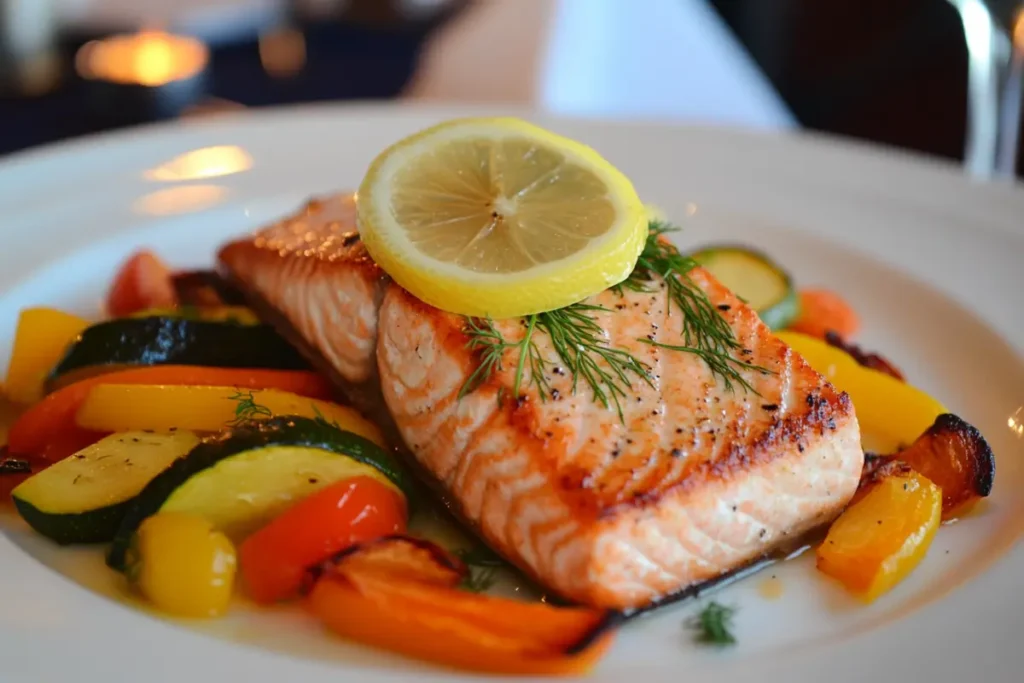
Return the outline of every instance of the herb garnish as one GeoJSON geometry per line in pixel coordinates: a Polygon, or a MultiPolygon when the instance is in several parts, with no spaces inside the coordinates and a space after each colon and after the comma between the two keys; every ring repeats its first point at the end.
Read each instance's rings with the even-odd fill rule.
{"type": "Polygon", "coordinates": [[[235,418],[229,423],[233,426],[240,426],[244,424],[273,416],[272,411],[267,407],[257,403],[253,391],[248,391],[244,392],[236,390],[235,394],[229,397],[229,399],[237,402],[235,409],[235,418]]]}
{"type": "Polygon", "coordinates": [[[542,331],[548,335],[561,364],[565,366],[572,378],[572,390],[574,394],[581,379],[589,386],[595,399],[606,408],[613,406],[622,418],[621,400],[631,385],[631,374],[652,385],[648,366],[626,351],[608,346],[604,330],[590,314],[609,310],[600,306],[578,303],[564,308],[525,317],[526,332],[520,341],[512,343],[506,341],[490,320],[471,319],[467,321],[468,348],[479,351],[480,363],[460,392],[460,398],[476,389],[501,367],[501,361],[507,349],[516,349],[518,359],[512,390],[515,397],[520,397],[525,370],[529,366],[529,383],[537,387],[541,399],[546,400],[552,392],[544,371],[553,369],[558,363],[544,359],[534,339],[537,332],[542,331]]]}
{"type": "MultiPolygon", "coordinates": [[[[267,418],[273,417],[273,411],[269,408],[256,402],[254,392],[250,390],[244,392],[237,390],[229,399],[237,402],[235,409],[235,417],[229,424],[236,427],[241,426],[267,418]]],[[[322,426],[344,431],[336,420],[327,418],[314,402],[311,406],[314,417],[314,422],[322,426]]]]}
{"type": "Polygon", "coordinates": [[[340,431],[344,431],[336,420],[328,419],[320,410],[316,404],[312,404],[312,409],[315,416],[314,421],[321,426],[332,428],[340,431]]]}
{"type": "Polygon", "coordinates": [[[735,608],[722,605],[716,602],[712,601],[703,608],[701,612],[687,621],[687,626],[695,631],[695,638],[698,642],[722,646],[735,644],[736,640],[730,629],[733,616],[735,612],[735,608]]]}
{"type": "Polygon", "coordinates": [[[453,553],[469,567],[469,572],[458,586],[464,590],[479,593],[484,592],[491,588],[496,581],[498,569],[505,564],[500,558],[487,548],[481,546],[473,549],[460,549],[453,553]]]}
{"type": "Polygon", "coordinates": [[[737,369],[765,370],[757,366],[734,358],[732,353],[742,348],[725,319],[703,291],[687,275],[699,263],[691,257],[683,254],[673,245],[660,238],[664,235],[680,229],[659,221],[652,221],[649,226],[649,234],[643,250],[632,273],[618,288],[641,292],[649,292],[656,277],[661,278],[667,287],[670,304],[674,303],[682,314],[683,345],[670,345],[646,339],[638,340],[643,343],[673,351],[692,353],[702,358],[716,376],[720,377],[726,390],[732,390],[734,382],[751,392],[753,388],[737,369]]]}
{"type": "MultiPolygon", "coordinates": [[[[582,380],[590,389],[595,400],[607,409],[613,405],[622,420],[621,398],[626,397],[635,377],[653,386],[650,367],[625,350],[609,347],[606,334],[594,314],[615,312],[602,306],[578,303],[557,310],[531,315],[521,319],[525,332],[520,340],[509,343],[490,319],[466,318],[463,330],[468,337],[467,348],[478,355],[478,364],[460,390],[459,399],[475,391],[500,370],[506,353],[512,351],[516,364],[512,390],[515,398],[519,399],[529,367],[528,385],[535,386],[543,402],[553,394],[545,371],[555,371],[560,362],[571,375],[573,394],[582,380]],[[545,359],[536,342],[537,332],[547,333],[559,362],[545,359]]],[[[643,338],[639,342],[673,351],[692,353],[703,359],[729,391],[737,384],[750,391],[754,389],[739,370],[767,370],[735,358],[732,353],[742,348],[726,320],[705,294],[687,275],[698,264],[694,259],[680,253],[676,247],[662,240],[661,236],[677,229],[657,221],[651,221],[644,248],[631,275],[613,289],[621,294],[626,289],[637,292],[653,292],[657,278],[663,280],[667,288],[671,314],[672,304],[681,314],[684,345],[670,345],[643,338]]]]}
{"type": "Polygon", "coordinates": [[[454,553],[464,564],[484,567],[502,567],[505,563],[501,558],[487,547],[480,545],[473,548],[465,548],[454,551],[454,553]]]}

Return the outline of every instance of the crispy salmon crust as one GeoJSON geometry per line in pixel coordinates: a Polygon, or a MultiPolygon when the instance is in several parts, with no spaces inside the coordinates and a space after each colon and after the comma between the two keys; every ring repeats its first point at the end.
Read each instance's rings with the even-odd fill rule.
{"type": "MultiPolygon", "coordinates": [[[[769,371],[743,370],[754,391],[725,387],[698,356],[645,343],[683,345],[680,311],[669,303],[664,287],[648,292],[604,292],[587,301],[609,310],[595,314],[612,345],[629,351],[651,368],[651,384],[635,379],[620,408],[600,405],[584,382],[575,388],[546,334],[534,336],[542,356],[551,363],[545,377],[553,395],[543,402],[527,377],[521,397],[511,396],[516,362],[511,355],[485,384],[460,399],[460,392],[479,360],[469,348],[464,320],[424,304],[388,280],[358,243],[351,201],[338,197],[313,204],[297,215],[222,249],[219,260],[228,274],[311,354],[327,361],[351,400],[388,424],[419,467],[491,546],[551,591],[581,603],[622,609],[641,608],[694,584],[719,578],[835,518],[855,492],[864,460],[853,405],[767,329],[754,312],[705,271],[697,268],[689,275],[719,309],[742,345],[741,360],[769,371]]],[[[506,340],[520,339],[524,328],[515,320],[496,323],[506,340]]]]}

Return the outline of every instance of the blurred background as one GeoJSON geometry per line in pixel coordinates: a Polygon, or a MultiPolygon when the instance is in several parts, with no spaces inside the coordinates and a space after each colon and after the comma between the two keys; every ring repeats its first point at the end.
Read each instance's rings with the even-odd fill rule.
{"type": "Polygon", "coordinates": [[[577,116],[690,121],[780,130],[804,128],[889,144],[964,162],[971,173],[984,177],[1019,174],[1019,104],[1024,31],[1014,0],[441,0],[0,0],[0,155],[67,138],[163,119],[219,115],[247,108],[308,102],[380,99],[507,103],[577,116]]]}

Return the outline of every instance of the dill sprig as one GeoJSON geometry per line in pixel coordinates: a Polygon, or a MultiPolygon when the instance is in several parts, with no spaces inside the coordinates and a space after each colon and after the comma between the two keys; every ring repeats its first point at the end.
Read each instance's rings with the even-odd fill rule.
{"type": "MultiPolygon", "coordinates": [[[[546,373],[563,364],[572,377],[572,390],[575,394],[581,382],[589,387],[595,400],[605,408],[614,407],[621,420],[623,416],[621,400],[627,396],[635,378],[654,386],[649,366],[625,350],[610,346],[606,332],[596,320],[596,314],[613,311],[593,304],[578,303],[559,309],[521,318],[525,332],[519,341],[508,341],[490,319],[466,317],[463,329],[468,338],[467,348],[477,355],[477,366],[460,389],[459,398],[475,391],[502,369],[506,353],[515,359],[512,394],[519,399],[529,370],[529,385],[535,386],[543,402],[553,394],[546,373]],[[559,362],[545,358],[536,342],[538,331],[548,335],[559,362]]],[[[738,385],[749,391],[755,391],[740,370],[769,371],[735,357],[743,350],[725,318],[687,273],[699,264],[691,257],[683,254],[673,245],[662,240],[662,236],[677,229],[665,223],[652,220],[644,247],[630,276],[612,289],[620,294],[626,291],[653,292],[660,278],[667,290],[670,316],[674,307],[681,316],[683,344],[675,345],[642,338],[639,342],[673,351],[691,353],[701,358],[729,391],[738,385]]],[[[498,392],[499,403],[503,398],[503,391],[498,392]]]]}
{"type": "Polygon", "coordinates": [[[312,410],[314,414],[314,421],[321,426],[332,428],[340,431],[344,431],[336,420],[329,419],[324,415],[316,404],[312,404],[312,410]]]}
{"type": "Polygon", "coordinates": [[[500,557],[488,548],[482,545],[478,545],[472,548],[465,548],[454,551],[454,553],[464,564],[485,567],[501,567],[506,564],[500,557]]]}
{"type": "Polygon", "coordinates": [[[542,399],[549,394],[550,388],[544,373],[546,363],[534,341],[534,334],[537,329],[537,316],[533,315],[523,319],[526,330],[522,339],[515,342],[507,342],[492,320],[466,317],[463,330],[469,338],[467,347],[478,355],[478,365],[460,389],[459,398],[475,391],[497,372],[502,369],[502,361],[507,351],[514,350],[518,359],[516,372],[513,385],[513,393],[517,398],[521,392],[526,363],[530,365],[530,383],[537,383],[542,399]]]}
{"type": "Polygon", "coordinates": [[[681,313],[684,345],[672,345],[645,339],[638,340],[643,343],[673,351],[692,353],[702,358],[715,376],[719,377],[727,390],[732,390],[734,382],[750,392],[754,389],[738,370],[744,369],[768,372],[763,368],[737,359],[734,354],[742,349],[728,323],[703,291],[692,280],[688,274],[698,263],[692,257],[683,254],[673,245],[661,239],[663,235],[680,230],[661,221],[651,221],[644,248],[632,273],[617,289],[621,294],[623,289],[641,292],[651,292],[656,278],[663,280],[668,291],[668,299],[681,313]]]}
{"type": "Polygon", "coordinates": [[[460,398],[475,390],[502,367],[503,358],[510,349],[515,352],[516,362],[512,391],[515,397],[520,397],[528,367],[529,383],[536,386],[543,402],[553,394],[545,372],[555,371],[559,363],[545,359],[534,338],[539,331],[547,334],[561,365],[565,366],[572,379],[572,391],[575,395],[581,381],[589,387],[596,401],[606,408],[613,406],[622,418],[621,399],[625,397],[634,377],[652,385],[649,367],[627,351],[609,346],[605,332],[592,315],[609,310],[600,306],[578,303],[559,309],[523,317],[524,336],[516,342],[508,342],[490,320],[468,318],[463,331],[469,336],[468,348],[478,352],[478,366],[460,390],[460,398]]]}
{"type": "Polygon", "coordinates": [[[649,372],[650,368],[627,351],[609,346],[605,331],[590,314],[596,312],[609,312],[601,306],[579,303],[549,312],[537,314],[537,327],[547,333],[560,360],[568,369],[572,378],[572,393],[576,393],[580,380],[590,387],[593,397],[606,409],[613,405],[622,420],[621,399],[627,396],[627,392],[632,385],[632,379],[638,378],[653,387],[653,380],[649,372]]]}
{"type": "Polygon", "coordinates": [[[687,626],[694,631],[694,637],[698,642],[722,646],[735,644],[736,640],[731,631],[735,608],[722,605],[713,601],[705,606],[700,613],[692,617],[687,622],[687,626]]]}
{"type": "Polygon", "coordinates": [[[493,567],[471,567],[469,572],[459,585],[460,589],[476,593],[486,592],[495,584],[497,577],[497,568],[493,567]]]}
{"type": "Polygon", "coordinates": [[[273,416],[272,411],[267,407],[256,402],[253,390],[244,392],[236,390],[235,394],[229,397],[229,400],[236,401],[235,412],[235,418],[229,423],[233,426],[240,426],[255,421],[273,416]]]}
{"type": "Polygon", "coordinates": [[[458,550],[453,553],[469,567],[469,571],[460,584],[461,588],[468,591],[480,593],[490,589],[496,583],[498,570],[505,564],[502,560],[490,550],[481,546],[475,548],[458,550]]]}

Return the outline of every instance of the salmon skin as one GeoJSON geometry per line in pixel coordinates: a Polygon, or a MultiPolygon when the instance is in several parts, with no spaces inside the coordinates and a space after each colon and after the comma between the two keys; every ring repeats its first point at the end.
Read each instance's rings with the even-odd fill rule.
{"type": "MultiPolygon", "coordinates": [[[[219,266],[285,334],[328,368],[349,400],[380,421],[459,515],[495,550],[548,589],[574,602],[623,610],[642,608],[695,585],[723,577],[837,517],[856,490],[864,459],[853,403],[772,334],[751,309],[700,267],[689,274],[725,318],[741,346],[741,360],[769,371],[740,370],[755,391],[725,387],[700,357],[656,345],[683,345],[681,316],[661,285],[644,292],[607,290],[586,302],[607,309],[592,313],[612,346],[626,350],[650,368],[651,383],[635,379],[621,403],[621,412],[596,400],[583,382],[575,390],[548,336],[537,332],[533,338],[545,362],[550,396],[542,401],[535,387],[510,400],[517,358],[506,356],[500,370],[469,394],[459,395],[480,360],[468,345],[465,320],[422,303],[385,276],[359,243],[352,197],[341,195],[309,203],[300,213],[222,248],[219,266]]],[[[524,329],[518,320],[494,323],[508,342],[523,338],[524,329]]]]}

